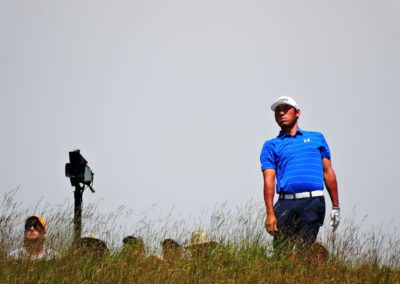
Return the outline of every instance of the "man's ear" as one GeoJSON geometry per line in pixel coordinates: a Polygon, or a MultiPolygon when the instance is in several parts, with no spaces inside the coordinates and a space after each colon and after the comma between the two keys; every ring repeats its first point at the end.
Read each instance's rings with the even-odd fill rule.
{"type": "Polygon", "coordinates": [[[296,112],[296,116],[298,119],[301,113],[301,110],[299,109],[297,109],[296,112]]]}

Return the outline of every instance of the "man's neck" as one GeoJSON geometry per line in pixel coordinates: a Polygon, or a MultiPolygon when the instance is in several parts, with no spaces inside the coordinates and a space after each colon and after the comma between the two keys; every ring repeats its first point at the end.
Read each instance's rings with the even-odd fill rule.
{"type": "Polygon", "coordinates": [[[298,127],[297,120],[296,123],[290,126],[285,127],[281,127],[282,132],[286,133],[292,136],[293,136],[297,133],[298,127]]]}

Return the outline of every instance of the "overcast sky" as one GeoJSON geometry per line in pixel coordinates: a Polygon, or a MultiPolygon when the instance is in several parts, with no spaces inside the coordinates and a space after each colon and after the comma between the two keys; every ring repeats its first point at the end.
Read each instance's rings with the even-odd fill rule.
{"type": "MultiPolygon", "coordinates": [[[[26,205],[34,204],[42,197],[51,205],[61,204],[66,200],[73,200],[73,190],[63,172],[69,150],[80,149],[95,174],[94,187],[97,193],[84,192],[84,204],[98,200],[100,211],[109,212],[123,204],[137,212],[143,212],[155,204],[156,211],[167,212],[173,207],[184,216],[201,214],[202,210],[226,201],[232,206],[250,201],[263,202],[262,181],[259,156],[264,141],[275,137],[279,131],[269,106],[279,95],[289,95],[297,100],[301,108],[300,128],[323,132],[331,149],[333,167],[337,174],[343,218],[368,216],[363,226],[382,225],[388,228],[400,227],[399,208],[398,162],[400,158],[398,112],[400,100],[400,1],[365,1],[270,1],[204,0],[88,1],[0,0],[0,173],[0,194],[18,187],[17,199],[26,205]]],[[[331,203],[328,197],[327,204],[329,215],[331,203]]]]}

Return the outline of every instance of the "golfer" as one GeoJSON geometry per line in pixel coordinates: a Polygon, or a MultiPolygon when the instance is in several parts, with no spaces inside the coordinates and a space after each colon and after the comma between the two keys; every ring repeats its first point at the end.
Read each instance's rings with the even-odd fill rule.
{"type": "Polygon", "coordinates": [[[281,96],[270,106],[275,115],[275,119],[281,130],[278,136],[264,143],[261,153],[260,158],[264,181],[264,198],[266,206],[267,216],[265,222],[266,229],[274,238],[273,242],[274,250],[285,249],[292,250],[294,246],[298,249],[309,248],[316,239],[319,229],[323,224],[325,214],[324,183],[332,202],[331,225],[336,229],[340,220],[340,214],[336,176],[331,165],[331,154],[327,143],[322,133],[302,130],[298,127],[298,122],[301,112],[295,100],[291,97],[281,96]],[[275,187],[280,199],[273,206],[275,187]]]}

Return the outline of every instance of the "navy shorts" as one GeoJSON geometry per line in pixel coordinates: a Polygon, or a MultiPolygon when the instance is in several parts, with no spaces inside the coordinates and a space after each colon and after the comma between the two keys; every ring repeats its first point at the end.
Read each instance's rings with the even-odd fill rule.
{"type": "Polygon", "coordinates": [[[274,236],[274,242],[280,241],[276,239],[287,240],[300,240],[304,243],[310,243],[314,242],[319,231],[319,227],[323,225],[325,214],[325,201],[324,196],[317,196],[319,197],[303,198],[305,199],[288,200],[282,199],[278,200],[274,206],[274,210],[277,221],[277,232],[274,236]]]}

